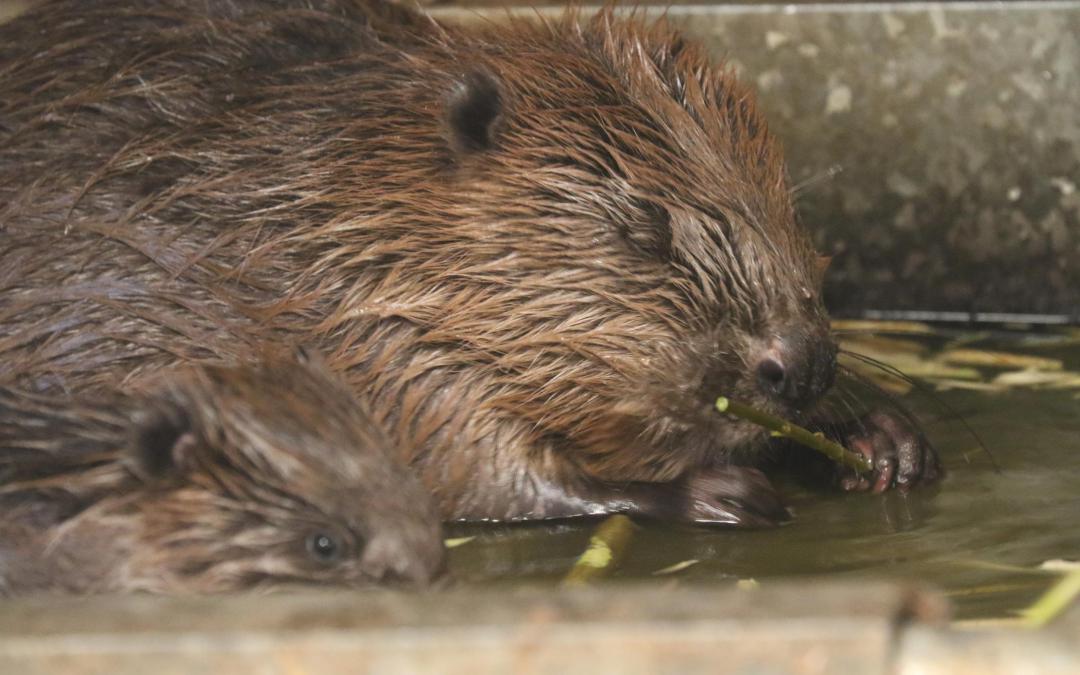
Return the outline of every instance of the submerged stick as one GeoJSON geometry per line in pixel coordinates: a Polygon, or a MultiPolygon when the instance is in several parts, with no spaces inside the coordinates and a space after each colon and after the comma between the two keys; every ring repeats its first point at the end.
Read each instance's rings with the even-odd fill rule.
{"type": "Polygon", "coordinates": [[[874,469],[870,460],[828,439],[822,433],[814,433],[782,418],[721,396],[716,401],[716,409],[722,413],[730,414],[770,430],[776,435],[782,436],[821,453],[838,463],[851,467],[860,473],[870,473],[874,469]]]}
{"type": "Polygon", "coordinates": [[[1022,619],[1027,627],[1038,628],[1046,625],[1065,612],[1080,595],[1080,568],[1069,572],[1065,575],[1030,606],[1021,612],[1022,619]]]}
{"type": "MultiPolygon", "coordinates": [[[[1066,573],[1029,606],[1019,611],[1019,615],[1011,617],[995,617],[951,622],[953,627],[965,629],[993,629],[1005,627],[1009,628],[1040,629],[1056,620],[1080,598],[1080,567],[1069,567],[1066,573]]],[[[1049,571],[1044,562],[1039,568],[1019,568],[1019,572],[1040,574],[1049,571]]]]}
{"type": "Polygon", "coordinates": [[[620,561],[633,534],[634,525],[626,515],[618,514],[609,517],[600,524],[590,538],[589,546],[580,556],[563,580],[564,585],[583,585],[594,579],[607,575],[620,561]]]}

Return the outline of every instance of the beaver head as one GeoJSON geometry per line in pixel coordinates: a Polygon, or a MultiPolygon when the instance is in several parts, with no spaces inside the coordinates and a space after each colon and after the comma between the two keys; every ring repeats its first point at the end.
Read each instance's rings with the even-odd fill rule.
{"type": "MultiPolygon", "coordinates": [[[[360,208],[336,215],[332,225],[296,234],[295,241],[335,237],[318,270],[323,288],[329,275],[350,285],[323,328],[362,334],[341,351],[359,359],[415,329],[426,356],[409,360],[430,374],[449,361],[487,369],[486,378],[453,371],[482,391],[470,404],[526,420],[537,438],[560,447],[591,475],[608,480],[668,480],[762,436],[759,428],[715,414],[712,401],[722,393],[787,417],[798,417],[831,385],[836,355],[821,298],[821,265],[793,210],[782,155],[748,89],[661,23],[646,26],[602,12],[582,26],[575,17],[551,24],[516,23],[453,36],[405,56],[381,55],[377,78],[353,75],[352,90],[364,92],[361,117],[348,125],[356,156],[335,165],[334,202],[360,208]]],[[[400,349],[389,349],[396,356],[372,358],[376,371],[402,358],[400,349]]],[[[343,139],[339,156],[348,157],[351,144],[343,139]]]]}
{"type": "Polygon", "coordinates": [[[342,385],[316,368],[295,363],[271,362],[255,367],[210,367],[164,378],[152,393],[77,403],[5,390],[0,398],[0,499],[4,503],[3,585],[9,593],[37,588],[75,591],[140,590],[174,593],[234,590],[292,583],[370,584],[397,581],[424,584],[438,576],[445,565],[439,523],[429,497],[391,455],[386,438],[342,385]]]}

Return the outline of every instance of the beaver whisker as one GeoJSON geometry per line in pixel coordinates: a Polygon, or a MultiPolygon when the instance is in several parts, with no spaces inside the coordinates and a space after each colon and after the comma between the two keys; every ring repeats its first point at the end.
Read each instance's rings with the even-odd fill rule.
{"type": "MultiPolygon", "coordinates": [[[[925,383],[908,375],[894,366],[869,356],[848,350],[843,349],[839,352],[864,364],[875,368],[888,375],[908,384],[946,412],[951,419],[957,420],[972,437],[981,450],[987,455],[995,471],[1000,472],[1001,468],[994,455],[973,426],[952,406],[925,383]]],[[[918,424],[914,414],[897,396],[873,385],[867,377],[849,368],[841,368],[842,372],[847,376],[873,389],[875,393],[885,398],[893,408],[913,424],[918,424]]],[[[964,459],[970,463],[966,454],[964,459]]]]}
{"type": "Polygon", "coordinates": [[[801,197],[803,192],[824,182],[831,180],[844,171],[844,166],[838,163],[834,163],[822,171],[818,172],[795,184],[791,188],[792,196],[797,199],[801,197]]]}

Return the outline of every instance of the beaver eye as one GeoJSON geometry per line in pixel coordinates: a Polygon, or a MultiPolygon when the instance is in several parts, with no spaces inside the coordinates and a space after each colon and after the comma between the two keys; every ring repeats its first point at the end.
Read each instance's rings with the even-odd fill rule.
{"type": "Polygon", "coordinates": [[[330,564],[339,560],[342,554],[343,547],[341,543],[337,538],[330,534],[325,532],[314,532],[308,536],[306,544],[308,553],[316,560],[325,564],[330,564]]]}

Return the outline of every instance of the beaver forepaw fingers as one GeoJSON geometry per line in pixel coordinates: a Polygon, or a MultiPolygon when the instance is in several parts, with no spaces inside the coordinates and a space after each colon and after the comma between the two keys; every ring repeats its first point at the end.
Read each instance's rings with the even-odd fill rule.
{"type": "Polygon", "coordinates": [[[932,483],[941,478],[942,470],[936,451],[919,430],[908,423],[904,418],[882,411],[866,415],[841,435],[840,441],[853,451],[858,453],[870,460],[874,468],[871,474],[857,476],[849,469],[841,469],[839,476],[840,487],[850,491],[869,491],[880,493],[890,489],[909,490],[916,485],[932,483]]]}
{"type": "Polygon", "coordinates": [[[772,527],[790,519],[790,513],[769,481],[759,470],[747,467],[728,466],[702,470],[688,479],[686,486],[686,506],[685,519],[698,524],[746,527],[772,527]]]}

